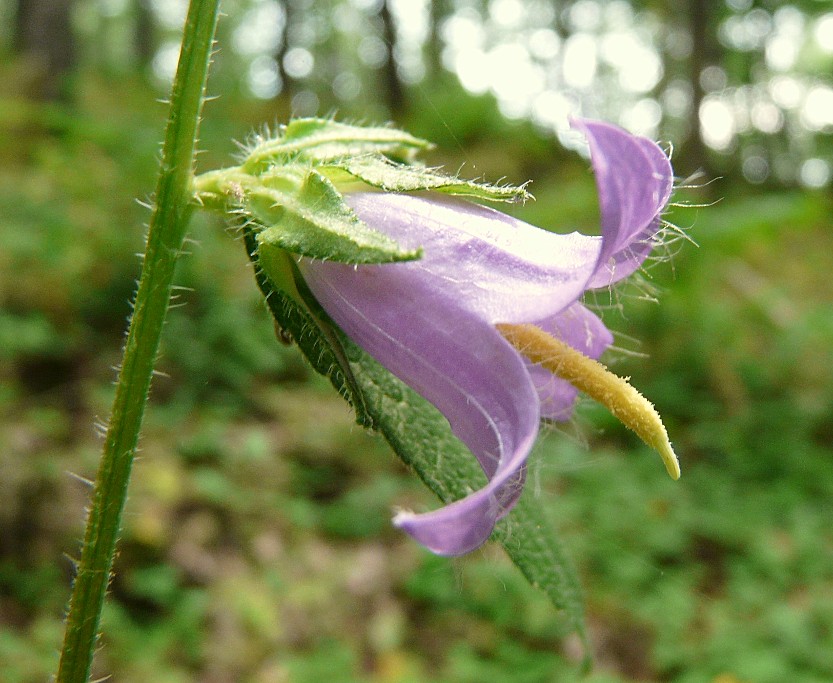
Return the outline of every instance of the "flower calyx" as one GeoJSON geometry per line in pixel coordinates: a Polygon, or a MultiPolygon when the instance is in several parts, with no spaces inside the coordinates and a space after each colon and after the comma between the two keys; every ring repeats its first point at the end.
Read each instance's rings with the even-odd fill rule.
{"type": "Polygon", "coordinates": [[[274,136],[257,136],[239,166],[209,172],[197,177],[194,182],[195,202],[208,209],[239,214],[255,231],[258,244],[279,248],[303,257],[354,264],[368,264],[415,260],[421,257],[420,249],[403,249],[392,239],[365,224],[345,202],[344,195],[352,191],[377,189],[386,192],[413,192],[427,190],[493,201],[519,201],[530,197],[524,187],[503,186],[465,180],[415,163],[416,154],[430,148],[430,143],[393,128],[356,126],[325,119],[296,119],[279,129],[274,136]]]}

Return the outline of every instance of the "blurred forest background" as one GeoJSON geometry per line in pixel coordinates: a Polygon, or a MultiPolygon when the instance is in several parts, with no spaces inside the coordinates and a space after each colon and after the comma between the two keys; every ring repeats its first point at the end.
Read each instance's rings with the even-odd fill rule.
{"type": "MultiPolygon", "coordinates": [[[[300,115],[331,114],[367,122],[390,121],[439,144],[427,161],[491,180],[533,181],[537,201],[510,210],[546,229],[593,231],[598,213],[588,162],[569,149],[568,115],[604,118],[668,143],[682,186],[668,218],[700,246],[677,240],[637,284],[595,302],[619,338],[607,361],[656,402],[684,464],[681,482],[670,482],[657,459],[596,405],[583,404],[574,422],[550,429],[533,453],[528,494],[543,506],[582,578],[595,664],[587,682],[823,683],[833,680],[833,195],[833,5],[819,0],[616,0],[225,0],[201,137],[200,171],[224,165],[252,131],[300,115]]],[[[396,505],[425,509],[437,504],[380,440],[354,426],[346,404],[309,371],[295,349],[278,344],[239,242],[218,220],[199,216],[193,223],[191,254],[180,262],[178,307],[171,311],[134,477],[95,672],[118,683],[349,682],[542,683],[578,679],[579,644],[544,596],[528,586],[496,546],[455,561],[432,557],[389,526],[396,505]]],[[[83,479],[94,476],[139,259],[154,179],[186,0],[0,0],[0,679],[9,683],[43,682],[54,668],[88,491],[83,479]]]]}

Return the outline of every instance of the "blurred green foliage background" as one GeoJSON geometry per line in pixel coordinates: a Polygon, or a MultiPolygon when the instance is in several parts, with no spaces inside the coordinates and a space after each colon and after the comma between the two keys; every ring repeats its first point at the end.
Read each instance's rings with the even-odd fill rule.
{"type": "MultiPolygon", "coordinates": [[[[833,234],[831,227],[833,12],[824,2],[725,1],[563,2],[230,0],[226,2],[203,127],[199,171],[224,165],[253,128],[315,113],[372,121],[388,120],[439,143],[428,161],[475,176],[532,184],[537,201],[511,210],[546,229],[592,231],[598,218],[588,162],[564,150],[566,113],[605,117],[672,144],[680,179],[702,169],[701,178],[678,190],[669,219],[693,241],[673,240],[639,281],[593,301],[619,336],[608,363],[656,402],[684,463],[681,482],[668,481],[656,459],[599,407],[584,403],[573,423],[549,429],[533,453],[528,494],[543,506],[582,576],[595,663],[590,682],[656,681],[734,683],[833,681],[833,234]]],[[[493,546],[453,562],[424,552],[388,525],[393,506],[428,507],[436,504],[379,439],[354,426],[347,406],[305,366],[295,349],[278,344],[237,236],[213,218],[195,219],[189,255],[180,262],[178,304],[171,312],[135,471],[95,672],[117,682],[546,682],[579,679],[580,646],[561,618],[493,546]]],[[[0,680],[16,683],[46,680],[54,666],[89,492],[136,277],[166,111],[163,103],[185,4],[174,0],[4,0],[0,10],[0,338],[0,680]]]]}

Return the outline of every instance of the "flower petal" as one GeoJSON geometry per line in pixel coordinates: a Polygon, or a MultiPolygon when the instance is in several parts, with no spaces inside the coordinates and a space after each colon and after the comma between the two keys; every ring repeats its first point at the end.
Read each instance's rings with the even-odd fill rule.
{"type": "Polygon", "coordinates": [[[424,514],[400,513],[394,522],[437,554],[456,555],[475,549],[488,538],[496,520],[509,510],[520,491],[525,461],[538,433],[539,419],[538,399],[522,359],[491,324],[461,305],[458,292],[436,287],[433,278],[416,265],[420,262],[355,267],[338,263],[302,260],[299,267],[313,294],[342,330],[379,362],[436,406],[447,418],[455,435],[474,453],[490,482],[483,488],[439,510],[424,514]]]}
{"type": "MultiPolygon", "coordinates": [[[[557,315],[542,321],[535,321],[534,324],[549,334],[563,341],[587,356],[597,360],[613,340],[612,335],[598,316],[597,316],[580,303],[576,303],[557,315]]],[[[571,384],[555,376],[549,371],[536,364],[528,363],[528,369],[539,396],[542,418],[557,421],[565,421],[571,417],[575,400],[578,392],[571,384]]]]}
{"type": "Polygon", "coordinates": [[[521,323],[553,315],[576,301],[584,292],[587,281],[595,271],[602,242],[601,237],[578,234],[555,234],[535,227],[487,207],[440,195],[412,195],[369,193],[351,193],[344,198],[363,221],[395,239],[404,249],[423,247],[424,258],[406,265],[420,270],[431,295],[453,291],[460,304],[489,322],[521,323]]]}
{"type": "Polygon", "coordinates": [[[607,123],[590,121],[575,121],[574,126],[586,134],[590,146],[591,158],[599,194],[603,243],[594,274],[588,284],[588,288],[605,287],[631,274],[639,267],[653,247],[653,239],[660,226],[660,215],[667,203],[673,187],[673,174],[669,160],[659,146],[645,138],[633,136],[622,129],[607,123]]]}

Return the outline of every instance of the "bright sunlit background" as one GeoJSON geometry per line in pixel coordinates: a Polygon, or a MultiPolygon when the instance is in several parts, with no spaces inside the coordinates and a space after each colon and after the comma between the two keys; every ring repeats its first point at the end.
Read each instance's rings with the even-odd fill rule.
{"type": "MultiPolygon", "coordinates": [[[[228,3],[227,37],[220,59],[231,62],[242,94],[267,101],[282,95],[290,99],[292,112],[300,116],[337,111],[384,117],[405,104],[380,91],[379,75],[389,69],[405,90],[417,90],[443,69],[455,75],[468,93],[493,96],[502,115],[510,119],[528,119],[546,133],[563,134],[570,116],[580,115],[615,120],[636,133],[683,141],[698,135],[710,150],[734,159],[750,183],[775,182],[820,187],[830,179],[830,146],[820,138],[833,131],[833,87],[829,78],[833,57],[833,9],[824,2],[786,3],[745,1],[672,3],[582,0],[560,3],[543,0],[446,1],[390,0],[383,14],[381,0],[321,2],[254,0],[228,3]]],[[[127,0],[83,3],[76,20],[80,31],[109,38],[109,61],[129,65],[135,9],[127,0]]],[[[163,86],[173,77],[178,50],[176,33],[185,17],[185,0],[152,0],[147,8],[160,30],[149,66],[155,80],[163,86]]]]}
{"type": "MultiPolygon", "coordinates": [[[[666,420],[684,469],[680,483],[667,480],[657,459],[597,406],[584,402],[574,422],[548,429],[533,453],[527,495],[542,506],[582,581],[595,668],[580,679],[581,646],[559,613],[525,581],[496,546],[455,561],[432,557],[389,526],[392,508],[430,509],[437,504],[380,440],[356,427],[344,402],[305,365],[296,349],[278,344],[236,235],[218,220],[197,215],[168,323],[131,492],[94,675],[120,683],[358,683],[556,683],[578,679],[591,683],[829,683],[833,678],[833,172],[833,4],[823,0],[224,0],[197,161],[200,172],[229,163],[251,133],[298,116],[323,115],[370,123],[389,121],[438,144],[426,161],[469,176],[531,185],[536,201],[506,209],[546,229],[594,231],[598,222],[597,199],[580,140],[567,131],[570,116],[603,118],[660,141],[671,154],[680,185],[667,219],[678,227],[636,284],[590,300],[616,334],[615,349],[604,360],[649,395],[666,420]]],[[[166,115],[165,102],[176,64],[186,0],[0,0],[0,681],[14,683],[44,682],[54,668],[88,491],[83,479],[93,477],[136,277],[166,115]]]]}
{"type": "MultiPolygon", "coordinates": [[[[580,0],[559,3],[548,0],[353,0],[316,2],[303,0],[233,0],[225,4],[218,64],[223,91],[247,98],[282,102],[281,109],[300,116],[336,112],[375,120],[395,116],[409,107],[430,106],[432,84],[452,73],[468,94],[493,96],[500,113],[509,120],[530,120],[544,134],[564,135],[569,117],[579,115],[615,120],[632,131],[696,147],[696,167],[708,171],[710,161],[720,173],[737,166],[748,182],[822,187],[830,183],[830,133],[833,129],[833,7],[820,0],[789,3],[751,0],[651,2],[580,0]]],[[[81,65],[114,74],[134,72],[139,66],[163,91],[173,77],[178,51],[178,37],[187,7],[186,0],[61,0],[73,29],[72,66],[81,65]]],[[[6,17],[13,16],[13,3],[3,2],[6,17]]]]}

